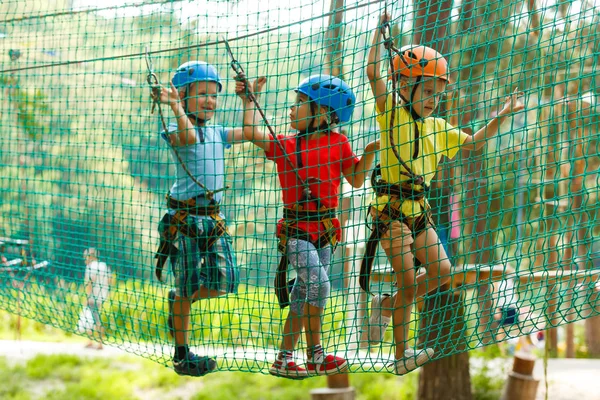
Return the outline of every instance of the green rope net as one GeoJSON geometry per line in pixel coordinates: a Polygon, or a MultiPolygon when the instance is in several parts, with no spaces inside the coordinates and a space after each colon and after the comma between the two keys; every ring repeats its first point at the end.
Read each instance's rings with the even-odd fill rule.
{"type": "MultiPolygon", "coordinates": [[[[167,88],[178,66],[193,59],[215,65],[223,85],[210,126],[243,127],[243,103],[236,95],[231,54],[251,82],[263,75],[268,79],[259,101],[270,126],[277,134],[291,135],[289,116],[299,82],[312,74],[340,76],[357,96],[351,122],[340,126],[358,157],[369,143],[382,137],[366,70],[372,37],[387,10],[394,48],[413,43],[433,47],[449,59],[451,84],[434,114],[472,135],[494,119],[515,87],[524,92],[525,110],[504,117],[497,136],[490,132],[480,150],[459,151],[454,160],[443,159],[427,196],[438,236],[451,262],[450,277],[440,288],[435,270],[423,281],[433,290],[413,301],[412,311],[386,328],[384,319],[369,318],[391,310],[381,295],[398,291],[393,268],[379,245],[370,279],[369,295],[359,285],[360,266],[370,232],[369,205],[375,195],[368,182],[358,189],[345,183],[340,187],[338,216],[344,226],[343,237],[332,256],[326,280],[332,286],[321,316],[320,343],[326,353],[347,359],[350,372],[389,371],[396,354],[392,326],[407,326],[406,349],[433,349],[417,366],[451,355],[600,314],[600,249],[597,245],[598,177],[598,6],[593,2],[475,1],[451,2],[308,1],[286,4],[276,1],[148,1],[99,3],[86,0],[45,2],[8,0],[0,3],[0,88],[2,92],[0,115],[0,309],[99,340],[170,366],[175,347],[168,328],[168,291],[179,286],[167,261],[161,282],[155,278],[156,252],[161,238],[157,228],[167,209],[165,199],[181,166],[161,136],[162,124],[151,99],[146,60],[150,60],[159,85],[167,88]],[[381,343],[372,336],[383,332],[381,343]]],[[[288,308],[280,308],[272,286],[280,256],[275,232],[284,207],[276,167],[257,146],[246,140],[224,151],[224,183],[230,188],[219,195],[239,273],[237,293],[200,300],[192,306],[187,342],[194,353],[217,358],[218,369],[267,373],[280,349],[288,308]]],[[[427,249],[417,241],[412,249],[427,255],[413,270],[416,275],[438,268],[439,248],[427,249]]],[[[218,245],[193,267],[206,276],[221,272],[213,267],[218,245]]],[[[294,355],[302,366],[309,343],[302,333],[294,355]]],[[[384,83],[389,60],[381,38],[379,52],[384,83]]],[[[167,124],[178,123],[170,106],[160,105],[167,124]]],[[[413,291],[414,280],[398,293],[413,291]]],[[[261,118],[255,118],[259,128],[267,130],[261,118]]],[[[381,162],[382,147],[373,164],[381,162]]]]}

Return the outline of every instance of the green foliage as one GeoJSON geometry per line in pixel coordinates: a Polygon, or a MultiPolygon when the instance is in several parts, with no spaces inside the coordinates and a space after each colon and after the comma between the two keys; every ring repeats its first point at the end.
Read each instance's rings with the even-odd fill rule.
{"type": "Polygon", "coordinates": [[[490,367],[486,361],[484,361],[481,368],[476,371],[471,377],[473,400],[496,400],[500,398],[502,394],[502,392],[505,382],[506,370],[490,367]]]}
{"type": "Polygon", "coordinates": [[[16,115],[20,126],[27,134],[31,139],[36,140],[48,134],[50,130],[50,126],[44,117],[50,116],[51,110],[49,106],[50,100],[43,90],[39,88],[27,90],[21,88],[17,77],[0,75],[0,88],[7,90],[9,95],[9,104],[13,105],[16,109],[16,115]]]}
{"type": "MultiPolygon", "coordinates": [[[[37,356],[26,362],[24,366],[9,366],[4,358],[0,358],[0,376],[6,384],[0,385],[0,398],[13,400],[62,399],[76,399],[87,400],[112,398],[127,399],[156,399],[172,396],[177,399],[181,395],[195,400],[232,398],[250,400],[274,400],[284,398],[305,400],[310,390],[326,386],[326,377],[314,378],[301,381],[295,381],[272,377],[267,375],[233,372],[211,374],[200,380],[180,377],[171,370],[158,366],[152,362],[131,357],[109,358],[85,358],[69,355],[53,355],[49,356],[37,356]]],[[[418,373],[400,378],[388,375],[376,374],[352,375],[352,386],[356,388],[358,400],[379,400],[383,395],[392,400],[411,400],[415,398],[418,373]]]]}
{"type": "Polygon", "coordinates": [[[21,366],[10,367],[5,358],[0,357],[0,399],[13,400],[29,400],[33,398],[30,395],[26,390],[26,384],[24,381],[26,374],[25,369],[21,366]]]}
{"type": "Polygon", "coordinates": [[[162,392],[172,390],[189,381],[149,361],[136,359],[129,357],[112,359],[108,358],[84,358],[73,355],[39,355],[27,361],[24,365],[9,366],[4,358],[0,358],[0,377],[4,383],[0,386],[0,398],[13,400],[38,399],[49,399],[56,400],[69,399],[102,400],[110,398],[119,399],[135,399],[146,398],[140,392],[162,392]]]}

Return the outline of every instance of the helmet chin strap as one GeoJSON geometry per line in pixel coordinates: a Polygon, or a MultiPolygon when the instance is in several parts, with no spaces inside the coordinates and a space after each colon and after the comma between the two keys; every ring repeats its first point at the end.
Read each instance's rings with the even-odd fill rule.
{"type": "Polygon", "coordinates": [[[192,119],[193,124],[197,126],[202,126],[204,125],[206,121],[197,117],[197,116],[191,113],[186,112],[186,114],[191,121],[192,119]]]}
{"type": "Polygon", "coordinates": [[[398,91],[399,97],[404,101],[405,105],[404,107],[408,110],[411,115],[411,116],[415,121],[425,119],[419,115],[418,115],[413,106],[413,102],[414,96],[420,83],[421,83],[422,77],[420,76],[418,77],[417,77],[414,85],[413,86],[410,96],[410,100],[408,100],[401,94],[399,90],[398,91]]]}
{"type": "Polygon", "coordinates": [[[315,132],[320,131],[324,131],[329,130],[329,124],[326,122],[316,127],[314,126],[315,124],[317,112],[318,111],[316,103],[312,102],[310,103],[311,113],[311,118],[308,123],[306,128],[302,130],[298,130],[298,134],[303,137],[307,136],[315,132]]]}
{"type": "Polygon", "coordinates": [[[411,92],[410,97],[410,102],[403,96],[398,89],[398,94],[400,98],[404,101],[405,105],[404,106],[410,114],[413,120],[415,130],[414,141],[414,149],[412,158],[417,160],[419,153],[419,143],[420,133],[417,122],[419,120],[423,120],[424,118],[417,114],[413,106],[413,102],[414,96],[418,87],[421,82],[422,78],[420,75],[416,80],[411,92]]]}
{"type": "MultiPolygon", "coordinates": [[[[206,121],[202,119],[200,119],[195,115],[193,114],[188,111],[188,105],[187,94],[186,92],[186,96],[184,99],[184,110],[186,114],[186,115],[196,127],[199,127],[204,126],[206,121]]],[[[199,134],[201,143],[204,143],[204,134],[201,128],[199,129],[198,130],[199,134]]]]}

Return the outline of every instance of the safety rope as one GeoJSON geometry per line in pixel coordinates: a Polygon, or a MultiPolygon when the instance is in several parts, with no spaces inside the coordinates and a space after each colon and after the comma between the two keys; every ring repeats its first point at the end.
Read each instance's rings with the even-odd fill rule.
{"type": "MultiPolygon", "coordinates": [[[[286,161],[291,167],[293,172],[303,188],[303,197],[306,199],[312,199],[311,191],[308,182],[302,179],[296,165],[292,162],[283,145],[277,137],[264,112],[260,106],[258,100],[253,92],[244,70],[239,62],[235,57],[227,39],[223,38],[227,50],[231,59],[230,65],[236,74],[236,80],[244,83],[247,98],[252,102],[262,118],[274,141],[282,153],[286,161]]],[[[315,178],[310,178],[316,182],[321,180],[315,178]]]]}
{"type": "MultiPolygon", "coordinates": [[[[384,42],[384,46],[387,50],[390,67],[392,86],[392,106],[390,114],[390,123],[388,129],[388,133],[390,142],[390,146],[395,156],[402,166],[407,171],[400,171],[401,174],[410,178],[413,183],[417,185],[424,185],[424,177],[416,174],[412,170],[408,165],[401,157],[397,149],[394,139],[394,129],[396,105],[397,85],[393,60],[393,52],[397,53],[400,58],[402,56],[400,50],[394,46],[389,21],[387,21],[380,27],[380,31],[383,36],[384,42]]],[[[387,16],[387,2],[386,0],[385,8],[385,12],[387,16]]]]}

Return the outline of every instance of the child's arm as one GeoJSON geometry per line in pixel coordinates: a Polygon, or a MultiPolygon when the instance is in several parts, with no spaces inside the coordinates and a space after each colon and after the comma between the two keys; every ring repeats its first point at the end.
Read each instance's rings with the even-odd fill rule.
{"type": "Polygon", "coordinates": [[[382,26],[390,20],[389,14],[385,13],[380,16],[379,25],[373,35],[372,45],[369,51],[367,69],[367,76],[379,111],[384,111],[385,109],[387,93],[387,88],[385,80],[381,76],[381,62],[380,45],[382,37],[382,26]]]}
{"type": "Polygon", "coordinates": [[[196,143],[196,129],[188,117],[181,103],[181,98],[179,92],[172,82],[170,84],[170,88],[160,87],[160,93],[157,99],[163,104],[167,104],[170,106],[177,121],[177,132],[170,133],[165,131],[165,133],[168,137],[169,141],[172,146],[184,146],[191,145],[196,143]]]}
{"type": "MultiPolygon", "coordinates": [[[[244,128],[234,128],[229,132],[228,139],[228,143],[236,143],[241,142],[247,139],[244,134],[244,128]]],[[[260,77],[254,81],[253,85],[252,92],[258,100],[263,87],[266,82],[266,77],[260,77]]],[[[243,86],[243,82],[236,82],[236,93],[242,99],[244,106],[244,111],[245,113],[247,103],[250,102],[245,95],[245,86],[243,86]],[[244,94],[241,93],[242,87],[244,88],[244,94]],[[241,85],[239,91],[238,90],[238,85],[241,85]]],[[[259,112],[253,113],[253,117],[252,121],[249,125],[256,126],[261,123],[261,117],[259,112]]],[[[246,123],[246,118],[244,116],[244,127],[249,124],[246,123]]]]}
{"type": "Polygon", "coordinates": [[[359,188],[363,185],[374,159],[376,153],[379,149],[379,140],[369,143],[365,148],[363,155],[357,163],[343,171],[344,176],[348,183],[355,188],[359,188]]]}
{"type": "Polygon", "coordinates": [[[522,111],[526,107],[519,99],[525,93],[519,92],[517,87],[512,94],[506,98],[504,107],[502,109],[498,114],[496,118],[492,119],[486,126],[479,130],[474,134],[468,136],[461,147],[461,150],[468,152],[473,150],[477,150],[484,146],[488,140],[497,134],[500,123],[509,115],[522,111]]]}
{"type": "MultiPolygon", "coordinates": [[[[261,129],[258,125],[260,119],[260,115],[253,102],[249,100],[246,94],[246,86],[244,81],[236,81],[236,93],[242,100],[244,109],[243,120],[243,134],[245,139],[253,143],[268,153],[271,149],[271,143],[273,139],[271,138],[269,133],[261,129]]],[[[258,91],[260,91],[266,82],[266,77],[261,77],[256,80],[252,86],[258,91]]]]}

